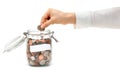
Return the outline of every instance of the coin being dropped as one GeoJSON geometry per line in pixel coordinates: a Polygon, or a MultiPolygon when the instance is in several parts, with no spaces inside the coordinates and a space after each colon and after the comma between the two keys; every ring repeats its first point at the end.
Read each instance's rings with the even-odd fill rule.
{"type": "Polygon", "coordinates": [[[38,25],[37,29],[41,31],[44,31],[45,29],[46,28],[42,29],[41,26],[42,25],[38,25]]]}

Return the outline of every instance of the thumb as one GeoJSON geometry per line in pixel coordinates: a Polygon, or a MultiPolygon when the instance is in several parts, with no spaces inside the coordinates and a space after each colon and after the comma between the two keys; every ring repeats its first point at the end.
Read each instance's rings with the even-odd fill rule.
{"type": "Polygon", "coordinates": [[[50,19],[48,20],[41,25],[42,30],[43,29],[47,27],[52,24],[53,24],[53,23],[52,19],[50,19]]]}

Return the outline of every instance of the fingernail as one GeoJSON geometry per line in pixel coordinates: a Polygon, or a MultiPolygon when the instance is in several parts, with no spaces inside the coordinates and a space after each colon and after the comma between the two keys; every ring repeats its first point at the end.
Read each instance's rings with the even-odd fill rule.
{"type": "Polygon", "coordinates": [[[40,25],[41,29],[43,29],[45,27],[42,25],[40,25]]]}

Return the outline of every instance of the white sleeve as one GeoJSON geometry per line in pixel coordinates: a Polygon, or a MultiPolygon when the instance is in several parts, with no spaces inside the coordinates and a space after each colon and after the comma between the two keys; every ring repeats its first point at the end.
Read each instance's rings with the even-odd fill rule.
{"type": "Polygon", "coordinates": [[[92,12],[81,12],[83,13],[78,12],[74,13],[76,14],[76,23],[75,27],[77,28],[86,27],[100,27],[115,28],[120,28],[120,7],[115,7],[117,8],[113,8],[101,10],[92,12]]]}

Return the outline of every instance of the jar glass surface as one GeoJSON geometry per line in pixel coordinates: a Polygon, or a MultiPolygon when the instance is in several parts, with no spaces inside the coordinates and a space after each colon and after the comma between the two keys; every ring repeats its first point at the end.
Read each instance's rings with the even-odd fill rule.
{"type": "Polygon", "coordinates": [[[51,39],[50,35],[51,35],[50,31],[28,31],[27,40],[27,48],[26,53],[27,51],[27,57],[29,65],[34,66],[38,66],[49,65],[51,60],[51,39]]]}

